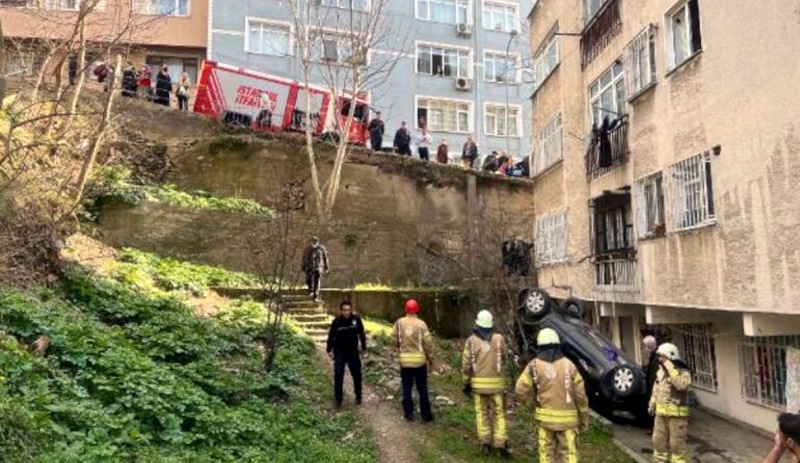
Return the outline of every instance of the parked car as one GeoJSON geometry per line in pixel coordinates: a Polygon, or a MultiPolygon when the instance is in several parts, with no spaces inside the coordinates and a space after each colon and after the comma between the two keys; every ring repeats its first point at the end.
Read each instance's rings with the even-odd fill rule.
{"type": "Polygon", "coordinates": [[[524,336],[531,351],[531,357],[535,354],[536,344],[535,340],[539,330],[546,327],[552,328],[559,334],[564,354],[576,365],[584,379],[587,393],[592,408],[599,413],[609,415],[615,410],[631,412],[640,422],[648,419],[647,409],[648,401],[645,375],[641,367],[626,354],[585,321],[585,308],[580,300],[572,298],[566,299],[559,305],[542,289],[527,289],[520,292],[518,310],[524,336]]]}

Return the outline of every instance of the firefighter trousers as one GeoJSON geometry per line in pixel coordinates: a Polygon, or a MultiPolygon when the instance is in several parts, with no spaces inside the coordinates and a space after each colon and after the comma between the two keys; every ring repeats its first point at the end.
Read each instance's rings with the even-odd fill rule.
{"type": "Polygon", "coordinates": [[[688,417],[672,417],[657,415],[655,420],[652,438],[653,438],[653,461],[657,463],[687,463],[687,449],[688,417]]]}
{"type": "Polygon", "coordinates": [[[578,463],[577,437],[577,433],[575,429],[570,429],[562,431],[555,431],[544,428],[540,424],[538,428],[538,439],[539,463],[578,463]]]}
{"type": "Polygon", "coordinates": [[[492,445],[497,448],[505,448],[507,441],[506,418],[505,413],[503,393],[489,394],[482,394],[476,393],[474,396],[474,401],[476,417],[477,433],[481,444],[492,445]]]}

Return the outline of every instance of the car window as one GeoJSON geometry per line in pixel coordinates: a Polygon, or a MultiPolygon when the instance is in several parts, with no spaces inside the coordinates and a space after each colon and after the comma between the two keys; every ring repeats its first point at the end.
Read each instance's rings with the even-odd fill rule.
{"type": "Polygon", "coordinates": [[[583,338],[595,345],[598,348],[603,351],[606,357],[610,361],[616,361],[619,356],[619,351],[616,346],[615,346],[606,340],[591,326],[578,320],[566,318],[567,323],[564,328],[569,330],[572,336],[578,336],[583,338]]]}

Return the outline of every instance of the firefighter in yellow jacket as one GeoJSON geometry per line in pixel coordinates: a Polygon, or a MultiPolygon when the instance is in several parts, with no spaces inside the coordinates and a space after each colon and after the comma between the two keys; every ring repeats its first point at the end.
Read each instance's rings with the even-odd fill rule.
{"type": "Polygon", "coordinates": [[[683,463],[687,462],[687,441],[689,409],[688,404],[688,393],[691,383],[691,375],[687,365],[680,359],[679,350],[674,344],[665,343],[660,345],[656,351],[658,356],[659,366],[649,405],[650,414],[655,416],[655,420],[652,438],[654,447],[653,456],[654,462],[660,462],[683,463]]]}
{"type": "Polygon", "coordinates": [[[482,310],[477,315],[475,328],[472,335],[466,341],[462,355],[462,379],[465,395],[473,396],[476,416],[477,432],[485,454],[490,454],[494,446],[505,459],[511,456],[508,448],[504,399],[505,383],[503,373],[503,367],[508,355],[508,351],[505,340],[502,335],[493,332],[493,316],[488,310],[482,310]]]}
{"type": "Polygon", "coordinates": [[[433,420],[428,391],[427,379],[428,369],[433,367],[434,363],[432,338],[426,323],[418,318],[419,306],[417,300],[409,299],[405,304],[406,316],[397,320],[393,327],[393,338],[399,351],[399,355],[403,401],[402,401],[405,419],[409,421],[413,420],[414,410],[412,395],[412,386],[416,383],[420,404],[421,419],[425,422],[429,422],[433,420]]]}
{"type": "Polygon", "coordinates": [[[516,383],[515,391],[518,396],[525,397],[532,389],[535,400],[535,407],[534,419],[538,425],[539,463],[578,463],[577,436],[580,431],[588,429],[589,421],[588,402],[583,379],[576,367],[562,352],[558,333],[549,328],[542,328],[538,334],[537,339],[538,350],[537,355],[526,367],[516,383]]]}

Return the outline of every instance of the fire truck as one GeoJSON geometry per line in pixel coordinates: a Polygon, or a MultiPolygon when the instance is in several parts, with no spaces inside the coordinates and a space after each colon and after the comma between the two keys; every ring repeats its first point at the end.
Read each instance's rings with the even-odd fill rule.
{"type": "MultiPolygon", "coordinates": [[[[203,62],[194,108],[195,112],[212,117],[225,124],[244,126],[256,131],[272,132],[281,131],[305,131],[307,120],[312,126],[312,132],[317,136],[338,136],[338,127],[345,128],[353,98],[346,96],[336,96],[323,87],[307,85],[283,78],[207,60],[203,62]],[[306,98],[310,101],[310,117],[306,118],[306,98]]],[[[367,125],[369,118],[369,106],[365,98],[355,98],[356,106],[347,141],[354,144],[365,144],[367,139],[367,125]]]]}

